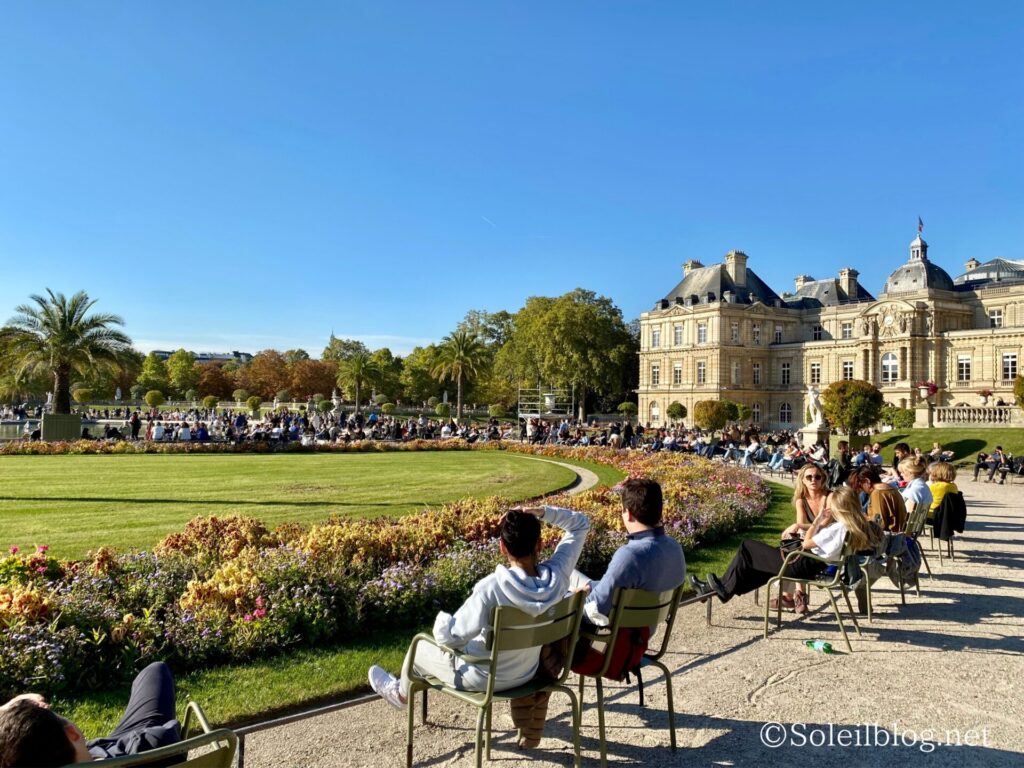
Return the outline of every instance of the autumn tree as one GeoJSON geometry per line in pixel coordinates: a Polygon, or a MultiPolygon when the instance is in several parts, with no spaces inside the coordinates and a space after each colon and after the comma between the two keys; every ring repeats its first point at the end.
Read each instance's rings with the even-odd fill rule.
{"type": "Polygon", "coordinates": [[[880,390],[869,382],[857,380],[835,381],[822,391],[821,398],[822,411],[827,421],[853,437],[859,432],[878,422],[884,405],[884,399],[880,390]]]}
{"type": "Polygon", "coordinates": [[[734,404],[723,400],[705,400],[694,403],[693,420],[700,429],[711,431],[722,429],[729,420],[734,404]]]}
{"type": "Polygon", "coordinates": [[[294,397],[300,400],[306,400],[315,393],[326,396],[330,394],[336,386],[337,372],[337,365],[330,361],[318,361],[306,359],[295,362],[290,368],[290,391],[294,397]]]}
{"type": "Polygon", "coordinates": [[[224,369],[221,365],[214,363],[197,363],[195,369],[197,378],[195,388],[205,395],[213,395],[224,400],[229,399],[234,389],[234,380],[224,369]]]}
{"type": "Polygon", "coordinates": [[[238,388],[246,389],[253,395],[257,395],[266,400],[272,400],[275,394],[289,386],[289,372],[284,356],[276,350],[263,350],[256,354],[247,365],[239,369],[236,375],[236,384],[238,388]]]}

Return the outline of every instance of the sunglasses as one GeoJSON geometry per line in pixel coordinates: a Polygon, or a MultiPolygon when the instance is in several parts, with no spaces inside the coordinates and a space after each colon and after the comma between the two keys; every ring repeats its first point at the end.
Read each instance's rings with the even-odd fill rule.
{"type": "Polygon", "coordinates": [[[820,481],[824,480],[824,477],[820,475],[807,475],[804,480],[811,481],[820,481]]]}

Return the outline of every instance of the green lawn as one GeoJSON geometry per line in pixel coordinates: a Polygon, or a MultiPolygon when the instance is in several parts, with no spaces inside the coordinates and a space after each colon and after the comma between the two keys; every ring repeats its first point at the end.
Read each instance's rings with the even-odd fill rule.
{"type": "MultiPolygon", "coordinates": [[[[337,514],[357,516],[399,515],[462,498],[499,495],[512,499],[528,499],[572,483],[575,475],[566,468],[501,452],[436,451],[369,454],[283,454],[72,456],[12,456],[0,458],[0,547],[48,544],[52,555],[74,559],[99,546],[112,545],[119,549],[148,548],[195,516],[241,514],[256,516],[271,524],[287,521],[309,524],[337,514]]],[[[613,471],[603,473],[614,482],[622,475],[613,471]]]]}
{"type": "MultiPolygon", "coordinates": [[[[940,442],[945,449],[955,451],[955,461],[972,460],[980,450],[989,453],[999,444],[1006,450],[1015,455],[1024,454],[1024,428],[990,428],[962,427],[960,428],[946,428],[895,430],[875,435],[870,438],[857,438],[850,446],[857,452],[865,442],[879,441],[882,445],[884,454],[889,461],[892,447],[898,442],[906,442],[912,448],[918,448],[926,452],[930,450],[933,442],[940,442]]],[[[846,438],[833,436],[831,440],[832,451],[835,452],[838,440],[846,438]]]]}
{"type": "MultiPolygon", "coordinates": [[[[360,639],[343,647],[300,651],[244,665],[233,665],[186,674],[178,679],[179,697],[190,696],[201,703],[213,721],[219,724],[235,725],[263,718],[270,714],[367,692],[366,671],[371,664],[379,664],[390,670],[398,670],[414,631],[387,633],[360,639]]],[[[703,576],[709,570],[722,574],[742,539],[750,538],[777,544],[781,530],[794,521],[790,487],[769,482],[774,494],[768,512],[753,528],[698,551],[687,553],[687,571],[703,576]]],[[[55,709],[74,720],[88,736],[107,734],[119,718],[128,696],[128,686],[116,690],[54,701],[55,709]]]]}

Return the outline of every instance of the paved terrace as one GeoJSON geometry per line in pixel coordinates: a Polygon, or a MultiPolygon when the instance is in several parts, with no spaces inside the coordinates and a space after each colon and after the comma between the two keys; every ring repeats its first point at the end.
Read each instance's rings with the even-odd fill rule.
{"type": "MultiPolygon", "coordinates": [[[[822,638],[845,650],[832,613],[819,590],[812,599],[812,614],[801,620],[784,613],[784,628],[763,641],[761,611],[749,595],[715,607],[712,626],[707,626],[699,605],[683,609],[666,662],[674,671],[679,751],[669,750],[664,684],[650,673],[647,708],[638,708],[635,688],[607,684],[609,762],[614,765],[675,766],[864,766],[882,763],[905,766],[1024,766],[1024,525],[1021,487],[961,482],[969,507],[967,534],[959,540],[956,561],[940,566],[937,552],[929,557],[935,578],[922,578],[922,597],[909,595],[906,607],[888,579],[877,583],[874,623],[862,622],[863,638],[852,637],[855,653],[828,656],[804,648],[803,640],[822,638]],[[857,739],[890,743],[876,748],[839,745],[844,738],[855,744],[857,739]],[[781,747],[766,747],[761,738],[784,741],[781,747]],[[945,746],[958,738],[978,746],[945,746]],[[892,745],[894,734],[907,744],[892,745]]],[[[247,737],[247,765],[251,768],[301,768],[404,765],[405,715],[379,700],[247,737]]],[[[431,698],[431,724],[416,729],[416,766],[472,766],[475,711],[434,694],[431,698]]],[[[495,708],[493,766],[572,766],[570,719],[564,696],[552,697],[547,733],[539,750],[518,752],[505,704],[495,708]]],[[[599,766],[594,691],[590,686],[583,733],[584,765],[599,766]]]]}

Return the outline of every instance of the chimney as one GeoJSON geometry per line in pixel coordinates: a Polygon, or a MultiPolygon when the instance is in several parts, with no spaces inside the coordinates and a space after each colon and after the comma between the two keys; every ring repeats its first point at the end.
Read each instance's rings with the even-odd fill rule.
{"type": "Polygon", "coordinates": [[[746,286],[746,273],[747,255],[741,251],[733,250],[726,254],[725,259],[726,270],[733,282],[738,288],[742,288],[746,286]]]}
{"type": "Polygon", "coordinates": [[[684,278],[689,274],[695,269],[704,267],[700,261],[691,259],[686,261],[682,266],[683,274],[684,278]]]}
{"type": "Polygon", "coordinates": [[[972,257],[965,264],[965,271],[968,272],[972,271],[980,266],[980,262],[976,259],[972,257]]]}
{"type": "Polygon", "coordinates": [[[813,281],[814,278],[808,275],[798,275],[795,279],[795,286],[797,292],[808,282],[813,281]]]}
{"type": "Polygon", "coordinates": [[[851,268],[847,267],[839,270],[839,285],[841,290],[849,301],[856,301],[858,293],[858,280],[859,272],[851,268]]]}

